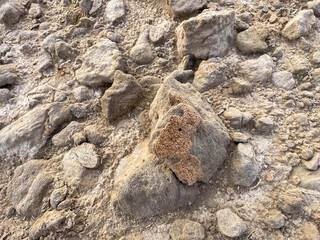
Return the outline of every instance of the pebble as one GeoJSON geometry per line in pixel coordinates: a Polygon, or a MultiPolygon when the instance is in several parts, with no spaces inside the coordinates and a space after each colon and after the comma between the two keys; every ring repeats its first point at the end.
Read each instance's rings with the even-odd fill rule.
{"type": "Polygon", "coordinates": [[[247,230],[247,226],[239,216],[230,210],[231,209],[226,208],[226,209],[219,210],[216,214],[218,222],[218,227],[220,232],[228,237],[234,238],[239,237],[244,234],[247,230]]]}

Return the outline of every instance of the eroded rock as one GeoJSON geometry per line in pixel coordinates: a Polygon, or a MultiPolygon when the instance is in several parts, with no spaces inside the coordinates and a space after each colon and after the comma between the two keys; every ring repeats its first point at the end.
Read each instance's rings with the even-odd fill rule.
{"type": "Polygon", "coordinates": [[[125,16],[125,8],[124,1],[122,0],[112,0],[107,3],[107,4],[105,12],[105,17],[106,15],[107,20],[113,23],[119,20],[125,16]]]}
{"type": "Polygon", "coordinates": [[[149,33],[148,29],[144,29],[140,35],[135,45],[131,50],[130,52],[130,56],[134,62],[140,65],[148,64],[152,62],[154,59],[154,54],[150,43],[149,42],[149,33]]]}
{"type": "Polygon", "coordinates": [[[239,216],[230,210],[231,209],[226,208],[226,209],[219,210],[216,214],[218,222],[218,225],[220,232],[227,236],[232,238],[239,237],[245,232],[247,231],[247,226],[239,216]]]}
{"type": "Polygon", "coordinates": [[[205,0],[196,0],[192,1],[186,0],[169,0],[168,3],[171,9],[175,16],[178,16],[187,15],[197,11],[205,7],[207,3],[207,1],[205,0]]]}
{"type": "Polygon", "coordinates": [[[204,240],[205,238],[205,233],[204,229],[200,223],[195,222],[188,219],[178,219],[171,225],[170,230],[170,235],[172,239],[173,240],[179,240],[183,239],[190,240],[204,240]]]}
{"type": "Polygon", "coordinates": [[[0,87],[7,85],[15,84],[17,81],[17,72],[14,65],[12,64],[8,64],[6,65],[0,65],[0,87]]]}
{"type": "Polygon", "coordinates": [[[287,71],[280,71],[282,72],[277,72],[272,75],[272,79],[274,83],[277,87],[289,90],[293,89],[295,86],[295,81],[293,77],[292,73],[291,73],[287,71]]]}
{"type": "Polygon", "coordinates": [[[24,10],[23,6],[16,2],[12,1],[13,2],[8,2],[4,4],[0,7],[0,23],[2,23],[6,25],[6,26],[10,26],[15,24],[19,22],[20,18],[24,15],[24,10]]]}

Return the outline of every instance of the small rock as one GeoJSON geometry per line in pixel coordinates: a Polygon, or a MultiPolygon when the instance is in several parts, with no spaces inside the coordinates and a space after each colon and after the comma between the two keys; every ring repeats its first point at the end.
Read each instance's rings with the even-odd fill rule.
{"type": "Polygon", "coordinates": [[[107,4],[105,12],[106,19],[111,22],[113,23],[119,20],[125,16],[125,8],[124,1],[122,0],[110,0],[107,4]]]}
{"type": "Polygon", "coordinates": [[[60,203],[66,198],[67,192],[67,187],[61,187],[63,188],[56,189],[51,193],[50,198],[50,203],[53,208],[57,208],[57,207],[59,204],[60,203]]]}
{"type": "Polygon", "coordinates": [[[63,41],[59,41],[55,43],[55,50],[56,56],[60,58],[60,59],[67,60],[73,60],[75,58],[76,54],[74,50],[70,45],[63,41]]]}
{"type": "Polygon", "coordinates": [[[314,153],[313,154],[313,150],[307,147],[304,147],[301,152],[301,156],[303,159],[308,161],[309,160],[312,158],[314,153]]]}
{"type": "Polygon", "coordinates": [[[93,4],[91,0],[80,0],[79,5],[86,14],[88,15],[92,7],[92,3],[93,4]]]}
{"type": "Polygon", "coordinates": [[[63,129],[52,137],[52,141],[53,145],[59,147],[63,147],[69,145],[70,145],[73,143],[72,139],[72,135],[82,130],[82,126],[80,123],[73,121],[72,121],[63,129]]]}
{"type": "Polygon", "coordinates": [[[315,64],[320,64],[320,51],[317,51],[312,54],[311,62],[315,64]]]}
{"type": "Polygon", "coordinates": [[[11,207],[7,207],[5,211],[5,215],[9,217],[14,215],[16,211],[15,212],[15,208],[11,207]]]}
{"type": "Polygon", "coordinates": [[[230,125],[233,127],[240,128],[242,125],[242,121],[243,117],[242,112],[238,109],[231,107],[230,106],[223,114],[224,118],[230,121],[230,125]]]}
{"type": "Polygon", "coordinates": [[[268,35],[268,30],[266,26],[260,23],[257,23],[246,30],[242,32],[239,33],[236,39],[236,44],[239,49],[242,53],[248,54],[255,53],[265,53],[268,47],[267,43],[265,41],[268,35]]]}
{"type": "Polygon", "coordinates": [[[92,6],[91,11],[90,9],[89,15],[93,15],[94,14],[100,9],[103,4],[103,0],[94,0],[92,6]]]}
{"type": "Polygon", "coordinates": [[[172,24],[170,21],[165,20],[160,24],[156,26],[151,27],[150,29],[149,36],[152,43],[157,44],[161,43],[165,38],[166,36],[169,32],[171,28],[172,24]]]}
{"type": "Polygon", "coordinates": [[[105,93],[101,99],[101,104],[103,113],[106,119],[111,122],[115,120],[119,117],[128,112],[138,103],[141,98],[142,88],[135,78],[132,75],[126,74],[120,71],[116,71],[114,78],[114,82],[111,88],[107,89],[105,93]]]}
{"type": "Polygon", "coordinates": [[[68,156],[69,159],[77,160],[83,167],[91,169],[94,168],[98,167],[98,166],[100,162],[100,158],[97,152],[95,145],[88,143],[84,143],[79,146],[73,148],[69,151],[68,156]]]}
{"type": "Polygon", "coordinates": [[[0,23],[2,23],[6,25],[7,27],[15,24],[19,22],[20,18],[24,15],[24,7],[18,3],[16,2],[7,2],[0,7],[0,23]]]}
{"type": "Polygon", "coordinates": [[[178,51],[180,56],[193,55],[197,58],[204,59],[225,55],[233,42],[234,36],[234,32],[235,12],[230,10],[216,11],[212,9],[208,9],[203,11],[201,14],[184,21],[176,29],[178,51]]]}
{"type": "Polygon", "coordinates": [[[240,143],[236,148],[236,149],[233,154],[230,167],[230,172],[231,178],[234,184],[247,187],[251,186],[256,179],[258,175],[259,171],[259,167],[256,161],[255,157],[255,153],[253,148],[250,144],[246,144],[240,143]]]}
{"type": "Polygon", "coordinates": [[[256,122],[255,126],[259,132],[265,133],[269,132],[269,133],[274,129],[275,125],[273,121],[270,117],[261,117],[263,118],[259,118],[256,122]]]}
{"type": "Polygon", "coordinates": [[[14,65],[12,64],[8,64],[6,65],[0,65],[0,87],[2,87],[6,85],[11,85],[16,83],[17,81],[17,72],[14,65]]]}
{"type": "Polygon", "coordinates": [[[307,3],[308,8],[313,10],[315,15],[315,16],[319,17],[320,15],[320,0],[313,0],[315,1],[311,1],[307,3]]]}
{"type": "Polygon", "coordinates": [[[288,194],[285,194],[281,195],[278,201],[278,206],[284,213],[289,214],[298,214],[302,212],[303,208],[303,199],[299,197],[295,196],[287,195],[288,194]]]}
{"type": "Polygon", "coordinates": [[[149,35],[148,30],[143,30],[143,31],[140,35],[135,45],[131,50],[130,52],[130,56],[134,62],[140,65],[150,64],[154,59],[154,54],[150,43],[149,42],[149,35]]]}
{"type": "Polygon", "coordinates": [[[247,143],[249,141],[250,137],[250,136],[244,133],[240,132],[233,132],[231,135],[231,137],[233,141],[233,142],[238,143],[247,143]]]}
{"type": "Polygon", "coordinates": [[[243,94],[248,93],[252,91],[252,85],[248,82],[242,79],[238,78],[233,78],[231,85],[232,90],[234,94],[243,94]]]}
{"type": "Polygon", "coordinates": [[[299,179],[299,180],[298,184],[302,187],[308,189],[317,190],[315,191],[320,191],[320,169],[318,168],[319,169],[315,171],[311,171],[304,168],[306,167],[301,166],[297,166],[299,167],[294,168],[292,176],[292,180],[299,179]]]}
{"type": "Polygon", "coordinates": [[[301,229],[303,235],[303,239],[306,240],[320,240],[320,234],[318,230],[317,225],[311,222],[306,222],[308,223],[304,223],[301,229]]]}
{"type": "Polygon", "coordinates": [[[289,66],[294,74],[304,74],[308,72],[311,67],[310,61],[302,56],[298,56],[296,55],[290,59],[290,66],[289,66]]]}
{"type": "Polygon", "coordinates": [[[285,220],[286,218],[279,210],[273,209],[269,211],[267,215],[264,219],[264,221],[267,226],[272,229],[279,229],[285,225],[285,220]]]}
{"type": "Polygon", "coordinates": [[[303,161],[303,163],[304,167],[308,170],[316,171],[320,165],[320,154],[315,154],[312,158],[311,160],[307,161],[303,161]]]}
{"type": "Polygon", "coordinates": [[[75,146],[77,146],[85,142],[86,142],[87,139],[86,138],[85,134],[82,132],[78,132],[72,135],[72,139],[73,141],[75,146]]]}
{"type": "Polygon", "coordinates": [[[316,21],[313,10],[302,10],[302,11],[298,13],[295,17],[288,22],[282,31],[282,35],[290,40],[294,40],[299,38],[300,37],[308,34],[311,32],[312,28],[316,21]]]}
{"type": "Polygon", "coordinates": [[[247,231],[247,226],[239,216],[230,210],[231,209],[226,208],[226,209],[219,210],[216,214],[218,222],[218,227],[220,232],[225,235],[232,238],[239,237],[245,232],[247,231]]]}
{"type": "Polygon", "coordinates": [[[206,0],[195,0],[191,1],[185,0],[169,0],[168,3],[173,12],[175,16],[179,16],[186,15],[193,13],[199,10],[204,8],[206,6],[207,2],[206,0]]]}
{"type": "Polygon", "coordinates": [[[293,77],[292,73],[291,73],[287,71],[283,71],[274,73],[273,72],[272,79],[274,83],[277,87],[282,88],[288,90],[290,90],[294,88],[295,86],[295,81],[293,77]]]}
{"type": "Polygon", "coordinates": [[[89,143],[95,144],[96,145],[102,143],[105,138],[101,130],[95,125],[88,125],[90,126],[86,126],[84,130],[85,131],[85,135],[89,143]]]}
{"type": "Polygon", "coordinates": [[[41,6],[39,4],[35,3],[31,3],[31,6],[29,10],[29,15],[33,18],[37,18],[41,17],[43,13],[42,12],[41,6]]]}
{"type": "Polygon", "coordinates": [[[50,74],[50,70],[51,72],[53,68],[54,70],[54,64],[53,59],[52,59],[50,54],[45,51],[43,51],[39,58],[38,63],[38,71],[44,75],[45,76],[51,75],[50,74]]]}
{"type": "Polygon", "coordinates": [[[180,70],[176,70],[171,73],[172,77],[181,83],[188,83],[192,82],[192,79],[193,81],[195,75],[194,71],[190,70],[186,70],[182,71],[180,70]]]}
{"type": "Polygon", "coordinates": [[[6,88],[0,88],[0,103],[7,103],[7,101],[13,97],[13,94],[6,88]]]}
{"type": "Polygon", "coordinates": [[[48,122],[49,126],[55,129],[60,126],[64,123],[68,121],[70,119],[71,115],[69,107],[68,107],[61,103],[53,103],[50,108],[49,112],[48,113],[48,122]]]}
{"type": "Polygon", "coordinates": [[[90,99],[93,98],[94,94],[94,92],[90,89],[84,86],[80,86],[78,87],[73,90],[74,96],[77,102],[82,102],[90,99]]]}
{"type": "Polygon", "coordinates": [[[202,61],[195,75],[195,77],[192,84],[200,93],[207,91],[216,87],[227,80],[226,74],[227,70],[227,65],[223,63],[218,62],[202,61]]]}
{"type": "Polygon", "coordinates": [[[181,239],[188,240],[204,240],[205,238],[205,233],[204,229],[201,224],[187,219],[179,219],[174,221],[170,228],[170,235],[172,239],[173,240],[183,240],[181,239]]]}

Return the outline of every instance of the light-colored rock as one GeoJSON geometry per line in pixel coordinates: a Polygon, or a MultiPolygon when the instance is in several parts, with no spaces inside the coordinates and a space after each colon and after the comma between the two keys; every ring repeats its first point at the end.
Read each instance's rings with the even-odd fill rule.
{"type": "Polygon", "coordinates": [[[233,78],[231,85],[232,90],[234,94],[243,94],[248,93],[252,91],[252,85],[248,82],[247,81],[240,78],[233,78]]]}
{"type": "Polygon", "coordinates": [[[93,4],[92,1],[93,0],[80,0],[79,3],[79,5],[86,14],[88,15],[91,9],[93,4]]]}
{"type": "Polygon", "coordinates": [[[93,0],[92,8],[91,9],[89,13],[89,15],[93,15],[94,14],[101,8],[103,4],[103,0],[93,0]]]}
{"type": "Polygon", "coordinates": [[[8,64],[6,65],[0,65],[0,87],[2,87],[6,85],[11,85],[16,83],[17,81],[17,72],[14,65],[12,64],[8,64]]]}
{"type": "Polygon", "coordinates": [[[247,187],[251,186],[256,179],[259,173],[259,167],[256,161],[255,157],[255,153],[253,147],[248,143],[242,144],[244,143],[239,143],[234,152],[233,153],[232,159],[230,165],[230,174],[232,181],[235,185],[238,185],[247,187]]]}
{"type": "Polygon", "coordinates": [[[311,58],[311,62],[315,64],[320,64],[320,51],[317,51],[313,53],[311,58]]]}
{"type": "Polygon", "coordinates": [[[208,182],[213,175],[225,159],[227,153],[226,148],[229,142],[229,137],[224,126],[221,121],[212,110],[211,106],[204,100],[200,93],[195,90],[193,86],[187,83],[183,84],[179,83],[171,74],[164,81],[152,103],[149,114],[153,127],[149,144],[153,153],[157,155],[160,160],[165,162],[166,164],[175,174],[181,181],[191,186],[198,181],[208,182]]]}
{"type": "Polygon", "coordinates": [[[82,125],[74,120],[63,129],[52,137],[52,144],[58,147],[65,147],[63,146],[71,145],[73,142],[72,135],[82,130],[82,125]]]}
{"type": "Polygon", "coordinates": [[[291,179],[296,178],[298,181],[299,186],[303,187],[303,188],[315,190],[320,191],[320,171],[319,167],[316,171],[311,171],[302,166],[297,166],[299,167],[294,168],[293,172],[291,176],[291,179]]]}
{"type": "Polygon", "coordinates": [[[302,10],[292,19],[288,22],[282,31],[282,35],[290,40],[294,40],[300,38],[298,37],[304,36],[310,33],[314,24],[315,24],[316,20],[313,10],[302,10]]]}
{"type": "Polygon", "coordinates": [[[74,96],[76,100],[76,101],[81,102],[88,100],[94,97],[94,93],[93,90],[92,90],[85,86],[80,86],[76,88],[73,91],[74,96]]]}
{"type": "Polygon", "coordinates": [[[173,240],[183,240],[181,239],[188,240],[204,240],[205,238],[205,233],[204,229],[200,223],[192,221],[188,219],[179,219],[174,221],[170,228],[170,235],[172,239],[173,240]]]}
{"type": "Polygon", "coordinates": [[[242,74],[245,79],[254,82],[259,82],[264,83],[268,81],[270,79],[273,72],[274,67],[274,63],[272,59],[269,55],[265,54],[256,59],[249,60],[242,62],[239,64],[239,68],[240,74],[242,74]]]}
{"type": "Polygon", "coordinates": [[[7,103],[7,101],[13,97],[13,95],[10,91],[9,89],[5,88],[1,89],[0,90],[0,104],[3,103],[7,103]]]}
{"type": "Polygon", "coordinates": [[[264,221],[268,228],[274,229],[278,229],[284,226],[285,226],[285,222],[286,218],[279,210],[273,209],[269,211],[268,212],[267,216],[264,217],[264,221]]]}
{"type": "Polygon", "coordinates": [[[100,41],[95,45],[89,48],[89,49],[83,56],[83,63],[80,69],[77,70],[76,73],[77,80],[82,84],[91,87],[103,86],[107,84],[113,82],[113,76],[115,71],[123,68],[122,58],[121,53],[118,49],[117,44],[107,39],[105,39],[100,41]]]}
{"type": "Polygon", "coordinates": [[[308,170],[316,171],[319,168],[320,164],[320,154],[315,154],[312,158],[311,160],[307,161],[303,161],[303,163],[304,167],[308,170]]]}
{"type": "Polygon", "coordinates": [[[84,168],[78,160],[78,159],[74,157],[71,150],[65,154],[63,159],[62,162],[63,167],[64,177],[65,180],[68,185],[74,187],[79,185],[84,177],[84,176],[86,172],[86,168],[84,168]]]}
{"type": "Polygon", "coordinates": [[[268,117],[262,117],[258,119],[257,118],[255,126],[258,131],[264,133],[269,133],[275,128],[275,124],[272,118],[268,117]]]}
{"type": "Polygon", "coordinates": [[[246,30],[238,34],[236,40],[236,44],[239,49],[242,53],[248,54],[255,53],[265,53],[268,47],[267,43],[265,41],[268,35],[268,28],[264,25],[260,23],[257,23],[246,30]]]}
{"type": "Polygon", "coordinates": [[[243,233],[247,231],[247,226],[239,216],[230,210],[231,209],[226,208],[226,209],[219,210],[216,214],[218,222],[218,227],[220,232],[229,237],[233,238],[240,237],[243,233]]]}
{"type": "Polygon", "coordinates": [[[216,11],[209,9],[210,10],[205,10],[197,16],[184,21],[176,29],[178,51],[181,56],[190,55],[194,55],[196,58],[205,59],[213,57],[222,56],[226,54],[232,43],[234,38],[234,28],[235,12],[230,10],[216,11]]]}
{"type": "Polygon", "coordinates": [[[287,71],[283,71],[274,73],[273,72],[272,79],[274,83],[277,87],[282,88],[288,90],[290,90],[294,88],[295,86],[295,81],[293,77],[292,73],[291,73],[287,71]]]}
{"type": "Polygon", "coordinates": [[[301,231],[303,235],[304,240],[320,240],[320,234],[318,230],[317,225],[311,222],[307,222],[305,223],[304,223],[301,229],[301,231]]]}
{"type": "Polygon", "coordinates": [[[149,41],[149,31],[146,29],[144,29],[140,35],[135,45],[131,50],[130,52],[130,56],[134,62],[140,65],[150,64],[154,59],[154,54],[151,45],[149,41]]]}
{"type": "Polygon", "coordinates": [[[132,75],[126,74],[120,71],[116,71],[114,77],[114,81],[113,86],[107,89],[105,93],[101,99],[101,104],[103,113],[106,119],[110,122],[115,120],[124,114],[129,112],[138,103],[142,96],[142,87],[138,82],[132,75]]]}
{"type": "Polygon", "coordinates": [[[100,158],[97,152],[95,145],[88,143],[84,143],[79,146],[72,148],[69,152],[69,159],[77,160],[83,167],[91,169],[92,168],[96,168],[100,163],[100,158]]]}
{"type": "Polygon", "coordinates": [[[223,63],[218,62],[202,61],[196,73],[195,72],[195,77],[192,84],[200,93],[207,91],[216,87],[227,80],[226,73],[227,69],[227,65],[223,63]]]}
{"type": "Polygon", "coordinates": [[[15,24],[19,22],[20,18],[24,15],[24,10],[23,6],[16,2],[12,1],[13,2],[8,2],[3,4],[0,8],[0,23],[1,23],[7,26],[7,27],[15,24]]]}
{"type": "Polygon", "coordinates": [[[105,12],[106,19],[111,22],[113,23],[119,20],[125,16],[125,8],[124,1],[122,0],[110,0],[107,4],[105,12]]]}
{"type": "Polygon", "coordinates": [[[307,4],[308,8],[313,10],[315,15],[315,16],[319,17],[320,15],[320,0],[315,0],[313,1],[309,1],[307,4]]]}
{"type": "Polygon", "coordinates": [[[286,192],[281,195],[280,195],[279,199],[277,203],[282,212],[286,214],[298,214],[302,212],[303,210],[303,199],[299,196],[295,194],[291,194],[286,192]]]}
{"type": "Polygon", "coordinates": [[[29,11],[29,15],[33,18],[37,18],[41,17],[43,13],[40,5],[36,3],[31,3],[31,5],[29,11]]]}
{"type": "Polygon", "coordinates": [[[187,15],[195,12],[199,10],[204,8],[206,6],[207,2],[206,0],[192,0],[194,1],[186,0],[168,0],[168,3],[174,15],[177,16],[187,15]]]}
{"type": "Polygon", "coordinates": [[[288,67],[291,69],[292,73],[297,74],[303,74],[307,73],[310,70],[311,66],[311,65],[307,58],[303,57],[304,56],[295,55],[290,59],[290,63],[288,67]]]}
{"type": "Polygon", "coordinates": [[[57,189],[56,189],[51,193],[50,198],[50,203],[53,208],[57,208],[58,204],[65,200],[66,196],[68,191],[67,192],[67,187],[64,186],[64,187],[57,189]]]}
{"type": "Polygon", "coordinates": [[[313,157],[314,153],[312,148],[308,147],[303,147],[301,151],[301,155],[300,153],[301,158],[305,160],[309,160],[313,157]]]}
{"type": "Polygon", "coordinates": [[[172,24],[172,22],[165,20],[159,24],[150,28],[149,35],[151,42],[155,44],[158,44],[162,42],[170,31],[172,24]]]}

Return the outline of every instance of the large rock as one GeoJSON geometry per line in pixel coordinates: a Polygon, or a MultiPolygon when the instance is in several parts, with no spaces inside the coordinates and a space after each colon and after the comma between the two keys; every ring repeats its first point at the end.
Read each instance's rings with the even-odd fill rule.
{"type": "Polygon", "coordinates": [[[32,160],[20,166],[15,170],[14,175],[11,181],[9,182],[7,192],[8,192],[8,196],[12,204],[19,214],[23,216],[35,216],[39,214],[41,210],[41,204],[50,184],[53,180],[53,177],[45,170],[47,166],[47,161],[41,160],[32,160]]]}
{"type": "Polygon", "coordinates": [[[198,181],[208,182],[225,159],[227,155],[227,146],[229,142],[229,137],[226,129],[219,118],[216,116],[211,107],[204,99],[199,92],[195,90],[193,86],[188,83],[183,85],[175,79],[171,74],[164,82],[160,88],[151,106],[149,116],[152,121],[153,128],[150,141],[150,147],[160,160],[164,162],[175,174],[180,180],[190,186],[194,184],[198,181]]]}
{"type": "Polygon", "coordinates": [[[182,239],[189,240],[201,240],[205,239],[205,233],[204,229],[200,223],[192,221],[188,219],[178,219],[171,225],[170,230],[170,235],[172,239],[173,240],[184,240],[182,239]]]}
{"type": "Polygon", "coordinates": [[[242,62],[239,66],[240,67],[239,71],[243,76],[245,78],[253,82],[259,82],[264,83],[268,81],[271,77],[273,72],[274,67],[274,63],[272,59],[269,55],[265,54],[256,59],[253,59],[242,62]]]}
{"type": "Polygon", "coordinates": [[[106,19],[111,22],[113,23],[120,19],[124,17],[125,13],[125,8],[124,1],[122,0],[110,0],[107,4],[105,12],[106,19]]]}
{"type": "Polygon", "coordinates": [[[159,160],[155,155],[151,153],[148,147],[147,142],[143,142],[138,145],[136,149],[132,154],[121,160],[115,175],[115,179],[114,190],[112,194],[112,201],[115,206],[126,213],[141,218],[148,217],[167,212],[189,204],[189,203],[194,201],[199,193],[198,186],[189,187],[179,182],[172,172],[167,167],[162,164],[159,164],[159,160]]]}
{"type": "Polygon", "coordinates": [[[290,40],[294,40],[300,38],[298,37],[304,36],[310,33],[312,29],[312,28],[316,22],[316,18],[315,18],[313,10],[304,10],[300,12],[299,12],[295,17],[288,22],[282,31],[282,35],[290,40]]]}
{"type": "Polygon", "coordinates": [[[252,26],[246,30],[238,34],[236,40],[236,44],[239,49],[242,53],[248,54],[253,53],[261,53],[266,52],[266,51],[268,47],[267,43],[265,42],[266,38],[268,35],[268,30],[266,26],[262,24],[259,23],[252,26]]]}
{"type": "Polygon", "coordinates": [[[10,26],[15,24],[19,22],[20,18],[23,16],[25,11],[24,10],[23,6],[16,2],[12,1],[4,4],[0,7],[0,23],[2,23],[6,25],[6,26],[10,26]]]}
{"type": "Polygon", "coordinates": [[[107,120],[111,122],[124,114],[128,112],[134,107],[135,107],[138,102],[141,98],[142,94],[142,87],[132,75],[126,74],[120,71],[117,71],[114,76],[114,81],[113,86],[107,89],[105,93],[101,99],[101,104],[103,113],[107,120]]]}
{"type": "Polygon", "coordinates": [[[229,237],[233,238],[240,237],[243,233],[247,231],[247,226],[239,216],[230,210],[231,209],[226,208],[226,209],[219,210],[216,214],[218,222],[218,225],[220,232],[229,237]]]}
{"type": "Polygon", "coordinates": [[[199,10],[204,8],[206,6],[207,2],[206,0],[169,0],[168,3],[173,12],[175,16],[187,15],[195,12],[199,10]]]}
{"type": "Polygon", "coordinates": [[[123,68],[122,61],[121,53],[115,43],[107,39],[103,39],[95,45],[90,48],[83,56],[83,63],[80,69],[76,70],[76,75],[77,79],[81,84],[93,87],[102,86],[106,85],[106,83],[113,83],[113,76],[115,71],[123,68]]]}
{"type": "Polygon", "coordinates": [[[255,157],[255,153],[253,147],[248,143],[239,143],[234,152],[232,158],[230,166],[230,170],[231,178],[234,184],[247,187],[251,186],[256,179],[259,172],[259,167],[256,161],[255,157]]]}
{"type": "Polygon", "coordinates": [[[195,75],[195,77],[192,84],[199,92],[203,92],[207,91],[216,87],[222,83],[227,80],[226,73],[227,69],[227,65],[223,63],[206,61],[202,61],[195,75]]]}
{"type": "Polygon", "coordinates": [[[184,21],[178,26],[176,31],[177,37],[177,45],[178,51],[181,56],[189,55],[193,55],[197,58],[206,59],[211,57],[224,56],[227,52],[233,41],[234,37],[234,28],[235,12],[229,10],[217,11],[211,10],[206,10],[197,16],[184,21]]]}
{"type": "Polygon", "coordinates": [[[0,65],[0,87],[2,87],[9,84],[10,85],[16,83],[17,79],[17,72],[14,66],[15,65],[9,64],[7,65],[0,65]]]}

